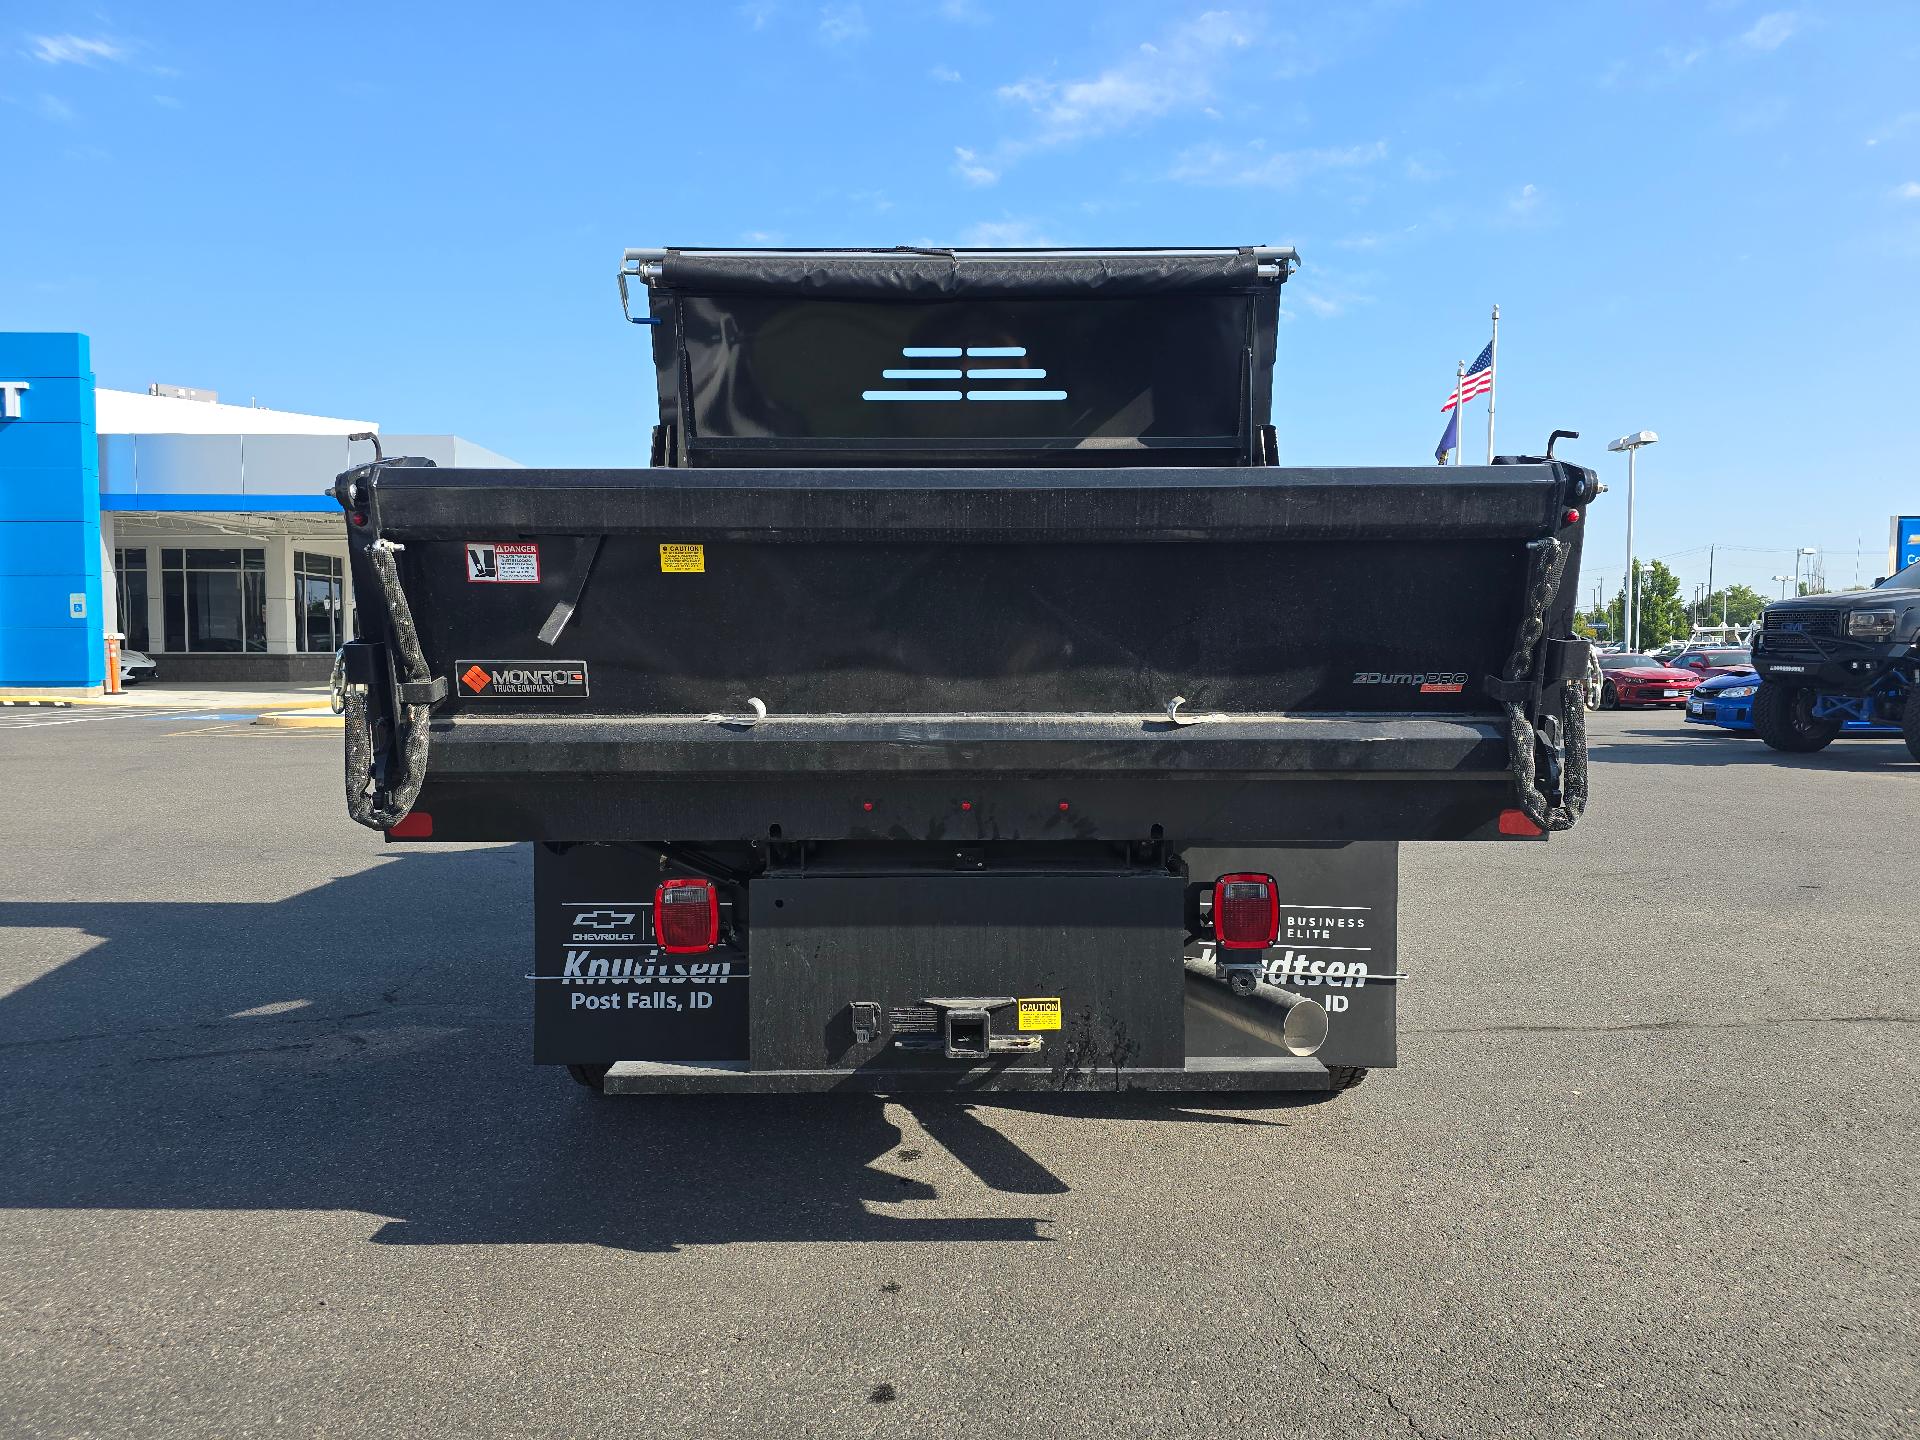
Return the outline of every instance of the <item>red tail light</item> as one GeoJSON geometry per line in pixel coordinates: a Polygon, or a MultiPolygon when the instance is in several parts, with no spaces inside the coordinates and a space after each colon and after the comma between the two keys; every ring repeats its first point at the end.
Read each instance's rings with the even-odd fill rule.
{"type": "Polygon", "coordinates": [[[719,906],[717,893],[711,881],[695,878],[677,878],[664,881],[656,890],[654,915],[656,939],[663,951],[677,954],[700,953],[712,949],[717,942],[719,923],[719,906]]]}
{"type": "Polygon", "coordinates": [[[1276,886],[1272,877],[1260,874],[1243,873],[1221,876],[1213,888],[1212,914],[1213,926],[1219,945],[1229,949],[1259,949],[1271,945],[1277,935],[1279,912],[1276,886]]]}
{"type": "Polygon", "coordinates": [[[1498,833],[1504,836],[1523,837],[1537,837],[1544,833],[1543,829],[1522,810],[1509,808],[1500,812],[1497,824],[1498,833]]]}

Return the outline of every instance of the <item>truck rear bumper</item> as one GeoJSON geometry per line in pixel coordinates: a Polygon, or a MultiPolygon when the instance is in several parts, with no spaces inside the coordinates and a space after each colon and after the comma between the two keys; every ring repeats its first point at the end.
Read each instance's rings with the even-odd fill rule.
{"type": "Polygon", "coordinates": [[[940,1071],[900,1068],[753,1070],[744,1062],[669,1062],[629,1060],[614,1064],[602,1083],[604,1093],[623,1095],[988,1092],[1051,1092],[1186,1091],[1190,1092],[1325,1091],[1333,1088],[1333,1073],[1318,1059],[1289,1057],[1192,1057],[1179,1067],[1132,1067],[1059,1070],[1028,1066],[986,1065],[940,1071]]]}

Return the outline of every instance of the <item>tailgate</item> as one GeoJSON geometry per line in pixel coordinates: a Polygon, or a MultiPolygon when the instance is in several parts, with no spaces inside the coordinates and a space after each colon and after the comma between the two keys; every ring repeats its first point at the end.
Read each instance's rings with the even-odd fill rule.
{"type": "Polygon", "coordinates": [[[438,838],[931,838],[978,831],[997,839],[1175,836],[1195,841],[1466,837],[1495,833],[1529,777],[1565,803],[1564,650],[1541,637],[1568,634],[1590,472],[1559,463],[1437,469],[475,470],[386,463],[348,475],[360,635],[354,674],[367,684],[375,762],[396,775],[408,765],[406,700],[424,701],[424,777],[438,838]],[[426,675],[410,676],[394,599],[403,598],[426,675]]]}

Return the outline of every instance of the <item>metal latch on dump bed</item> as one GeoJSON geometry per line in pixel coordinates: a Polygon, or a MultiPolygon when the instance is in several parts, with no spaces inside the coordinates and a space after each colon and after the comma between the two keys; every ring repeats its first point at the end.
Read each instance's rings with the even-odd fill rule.
{"type": "MultiPolygon", "coordinates": [[[[994,1035],[991,1021],[994,1013],[1017,1005],[1016,997],[927,997],[917,1005],[891,1008],[887,1017],[894,1044],[905,1051],[939,1051],[952,1060],[983,1060],[997,1054],[1037,1052],[1043,1046],[1040,1035],[994,1035]]],[[[852,1009],[856,1041],[865,1044],[878,1037],[879,1006],[876,1002],[853,1002],[852,1009]]]]}

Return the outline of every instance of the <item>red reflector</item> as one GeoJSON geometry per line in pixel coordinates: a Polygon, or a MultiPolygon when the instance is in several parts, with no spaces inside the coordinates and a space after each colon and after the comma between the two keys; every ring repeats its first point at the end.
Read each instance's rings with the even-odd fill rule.
{"type": "Polygon", "coordinates": [[[1276,886],[1272,877],[1260,874],[1243,873],[1223,876],[1216,881],[1213,892],[1212,918],[1216,938],[1222,947],[1234,949],[1264,948],[1272,943],[1277,935],[1279,912],[1276,886]]]}
{"type": "Polygon", "coordinates": [[[412,811],[395,822],[386,832],[388,838],[401,839],[429,839],[433,833],[433,819],[429,813],[412,811]]]}
{"type": "Polygon", "coordinates": [[[668,879],[657,888],[655,898],[655,937],[666,953],[699,953],[712,949],[718,939],[719,913],[717,893],[711,881],[695,878],[668,879]]]}
{"type": "Polygon", "coordinates": [[[1578,522],[1580,518],[1580,513],[1578,509],[1570,508],[1565,512],[1564,521],[1566,524],[1571,525],[1578,522]]]}
{"type": "Polygon", "coordinates": [[[1498,832],[1503,835],[1532,837],[1542,835],[1543,829],[1521,810],[1512,808],[1501,811],[1498,820],[1498,832]]]}

